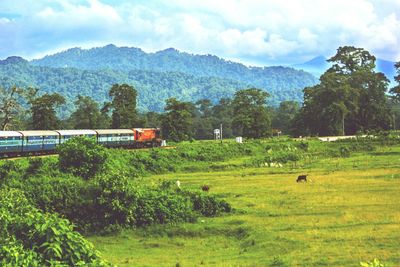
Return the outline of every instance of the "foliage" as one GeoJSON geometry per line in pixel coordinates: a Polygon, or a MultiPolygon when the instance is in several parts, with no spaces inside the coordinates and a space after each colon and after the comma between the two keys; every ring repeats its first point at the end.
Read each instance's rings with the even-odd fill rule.
{"type": "Polygon", "coordinates": [[[393,98],[398,101],[400,100],[400,61],[395,64],[396,72],[396,76],[394,78],[397,83],[394,87],[390,89],[390,93],[393,94],[393,98]]]}
{"type": "Polygon", "coordinates": [[[105,169],[105,163],[107,159],[108,155],[106,148],[102,146],[97,144],[95,139],[91,138],[83,137],[75,137],[60,145],[59,145],[57,149],[59,154],[59,162],[60,170],[71,173],[78,176],[88,179],[93,177],[105,169]]]}
{"type": "Polygon", "coordinates": [[[75,103],[76,109],[71,115],[69,119],[72,128],[77,129],[100,129],[108,127],[109,119],[106,113],[101,112],[99,108],[99,104],[90,97],[88,96],[84,96],[78,95],[75,103]]]}
{"type": "Polygon", "coordinates": [[[304,104],[300,112],[299,120],[295,122],[297,128],[304,128],[300,131],[296,130],[297,134],[301,133],[315,135],[336,135],[353,134],[360,131],[364,132],[373,129],[388,129],[390,125],[389,109],[387,101],[386,93],[389,81],[383,74],[374,72],[375,62],[375,57],[366,50],[349,46],[338,48],[337,54],[327,61],[333,62],[332,67],[325,72],[320,78],[320,83],[312,87],[308,87],[304,89],[304,104]]]}
{"type": "Polygon", "coordinates": [[[3,162],[0,165],[0,187],[14,180],[19,178],[20,177],[22,172],[22,168],[21,164],[17,161],[12,161],[8,160],[3,162]]]}
{"type": "Polygon", "coordinates": [[[164,138],[176,141],[190,140],[193,136],[193,127],[194,107],[192,103],[188,102],[181,102],[174,98],[170,98],[166,100],[166,105],[165,109],[166,113],[162,117],[162,129],[164,138]]]}
{"type": "Polygon", "coordinates": [[[233,126],[238,129],[238,133],[243,136],[249,138],[257,138],[264,137],[269,135],[271,120],[270,122],[270,117],[266,108],[266,99],[269,95],[269,94],[259,89],[251,88],[252,89],[241,90],[235,93],[235,96],[233,100],[233,126]]]}
{"type": "Polygon", "coordinates": [[[215,196],[205,193],[191,192],[186,193],[190,196],[191,201],[193,204],[193,209],[198,212],[204,216],[209,217],[213,217],[220,214],[220,213],[227,212],[231,212],[232,208],[230,204],[223,200],[218,200],[215,196]]]}
{"type": "Polygon", "coordinates": [[[59,128],[59,121],[57,117],[55,108],[61,106],[59,105],[65,104],[65,98],[58,93],[49,94],[47,93],[30,101],[31,106],[32,118],[32,125],[33,129],[40,130],[53,130],[59,128]]]}
{"type": "Polygon", "coordinates": [[[136,109],[136,104],[137,92],[135,88],[127,84],[114,84],[109,91],[109,95],[112,99],[110,106],[112,110],[112,115],[111,128],[128,128],[139,127],[140,123],[138,120],[138,115],[136,109]]]}
{"type": "Polygon", "coordinates": [[[43,213],[32,206],[20,190],[13,189],[2,189],[0,192],[0,257],[2,266],[80,266],[88,264],[92,266],[110,266],[100,259],[97,251],[95,251],[92,244],[86,240],[78,233],[73,230],[73,226],[66,220],[60,218],[54,214],[43,213]]]}
{"type": "MultiPolygon", "coordinates": [[[[75,48],[31,62],[32,65],[51,67],[51,70],[60,70],[56,75],[51,75],[51,80],[56,81],[62,76],[69,80],[74,70],[79,69],[87,75],[78,75],[79,79],[72,88],[76,92],[80,92],[76,88],[80,85],[88,84],[92,87],[83,86],[93,98],[96,93],[106,91],[103,85],[109,88],[113,83],[124,83],[134,84],[139,92],[139,103],[148,110],[155,111],[162,111],[164,100],[171,97],[175,97],[182,101],[195,101],[206,98],[210,99],[214,103],[222,97],[232,97],[235,90],[246,88],[250,86],[267,89],[272,97],[271,101],[275,105],[284,100],[292,100],[301,101],[302,94],[300,89],[317,83],[315,77],[308,73],[285,67],[248,67],[242,64],[224,60],[212,55],[194,55],[178,51],[174,49],[168,49],[154,53],[147,53],[137,48],[119,47],[109,45],[104,47],[86,50],[75,48]]],[[[105,96],[103,93],[96,97],[105,96]]],[[[36,85],[41,88],[45,86],[36,85]]],[[[35,78],[29,75],[30,79],[35,78]]]]}
{"type": "Polygon", "coordinates": [[[281,130],[283,134],[291,134],[291,125],[292,125],[295,118],[295,115],[299,112],[300,108],[300,104],[299,102],[291,101],[284,101],[280,103],[278,108],[274,110],[272,120],[272,128],[281,130]]]}
{"type": "Polygon", "coordinates": [[[4,131],[12,129],[18,129],[18,125],[20,122],[18,121],[23,114],[23,106],[26,102],[29,97],[36,92],[32,88],[24,89],[15,86],[10,87],[6,89],[0,87],[0,129],[4,131]]]}

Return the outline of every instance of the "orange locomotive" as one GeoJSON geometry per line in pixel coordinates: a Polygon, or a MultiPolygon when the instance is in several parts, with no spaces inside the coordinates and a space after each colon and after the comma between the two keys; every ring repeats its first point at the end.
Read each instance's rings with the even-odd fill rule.
{"type": "Polygon", "coordinates": [[[141,148],[144,147],[157,147],[161,145],[160,130],[159,128],[134,128],[133,131],[134,133],[135,147],[141,148]]]}

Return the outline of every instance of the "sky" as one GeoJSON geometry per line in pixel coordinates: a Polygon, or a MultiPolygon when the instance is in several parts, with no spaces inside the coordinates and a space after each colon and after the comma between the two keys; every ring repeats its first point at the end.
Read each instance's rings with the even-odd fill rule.
{"type": "Polygon", "coordinates": [[[334,55],[338,47],[348,45],[365,48],[378,58],[400,62],[400,0],[213,0],[130,0],[0,0],[0,60],[12,55],[22,56],[27,59],[37,58],[73,47],[89,48],[103,46],[111,43],[120,46],[139,47],[148,53],[172,47],[192,54],[210,54],[249,65],[288,65],[304,62],[316,56],[323,55],[327,57],[334,55]]]}

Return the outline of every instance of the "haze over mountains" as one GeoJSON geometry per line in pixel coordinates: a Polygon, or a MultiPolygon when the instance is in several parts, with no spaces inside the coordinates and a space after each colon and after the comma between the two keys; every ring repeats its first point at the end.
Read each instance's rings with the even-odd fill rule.
{"type": "MultiPolygon", "coordinates": [[[[327,60],[328,58],[325,57],[320,55],[308,61],[301,64],[297,64],[293,65],[293,68],[303,70],[312,74],[317,77],[318,77],[326,71],[331,65],[327,60]]],[[[376,59],[376,71],[384,73],[387,78],[393,82],[396,71],[394,66],[396,62],[393,62],[381,59],[377,58],[379,59],[376,59]]]]}
{"type": "MultiPolygon", "coordinates": [[[[68,105],[64,109],[69,112],[73,110],[73,102],[78,94],[91,96],[100,103],[108,100],[108,91],[114,83],[126,83],[134,85],[139,94],[138,103],[139,109],[143,111],[162,111],[167,98],[172,97],[187,101],[195,101],[206,98],[216,102],[223,97],[232,97],[235,91],[250,87],[257,87],[270,93],[270,104],[276,105],[286,100],[302,101],[303,95],[302,91],[304,87],[312,85],[319,81],[316,77],[307,72],[288,67],[248,67],[242,64],[228,61],[212,55],[195,55],[179,51],[172,48],[153,53],[147,53],[138,48],[118,47],[111,45],[103,47],[88,49],[72,48],[65,51],[34,60],[28,61],[18,57],[10,57],[5,60],[0,61],[0,85],[5,87],[13,85],[38,87],[42,92],[58,92],[66,97],[68,105]]],[[[302,68],[318,75],[318,70],[324,68],[321,73],[330,66],[320,57],[296,68],[302,68]]]]}

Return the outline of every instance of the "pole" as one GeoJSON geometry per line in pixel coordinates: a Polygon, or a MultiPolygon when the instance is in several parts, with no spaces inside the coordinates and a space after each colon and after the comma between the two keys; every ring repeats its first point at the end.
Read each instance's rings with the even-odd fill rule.
{"type": "Polygon", "coordinates": [[[344,118],[344,112],[342,112],[342,134],[344,137],[345,133],[344,118]]]}
{"type": "Polygon", "coordinates": [[[222,133],[223,135],[222,128],[222,122],[220,125],[220,139],[222,144],[223,137],[222,133]]]}

